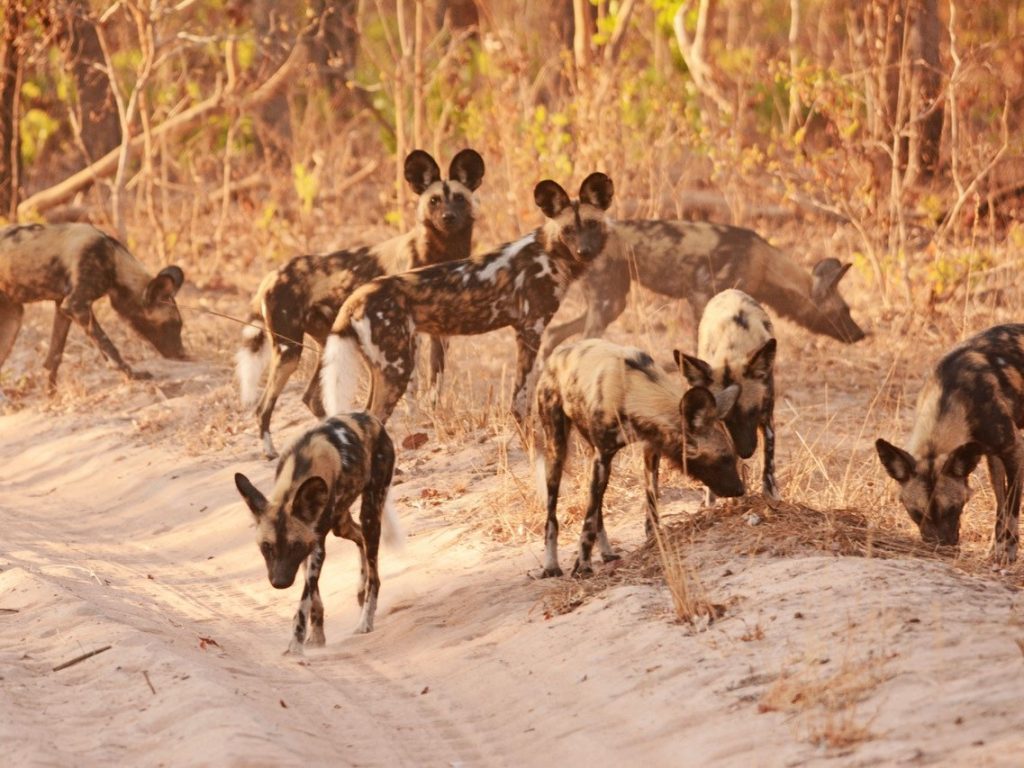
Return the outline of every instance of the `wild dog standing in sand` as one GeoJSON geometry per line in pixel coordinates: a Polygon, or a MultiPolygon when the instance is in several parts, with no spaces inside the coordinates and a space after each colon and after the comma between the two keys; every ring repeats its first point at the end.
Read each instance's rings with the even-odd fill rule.
{"type": "Polygon", "coordinates": [[[306,564],[306,579],[288,652],[302,653],[304,642],[311,646],[324,646],[324,609],[317,584],[325,556],[325,542],[328,531],[352,541],[359,547],[361,560],[361,584],[357,597],[363,611],[355,633],[372,632],[379,589],[378,556],[382,518],[394,532],[398,523],[387,500],[394,467],[394,446],[382,424],[366,413],[356,413],[330,418],[304,434],[285,452],[278,463],[274,488],[267,499],[243,474],[235,474],[235,485],[255,517],[258,543],[265,560],[270,582],[277,590],[291,587],[300,564],[306,564]],[[359,523],[354,521],[348,509],[357,497],[362,497],[359,523]]]}
{"type": "Polygon", "coordinates": [[[167,266],[154,277],[115,239],[87,223],[14,225],[0,231],[0,368],[9,355],[21,326],[24,303],[52,300],[56,308],[49,350],[44,366],[48,371],[48,386],[54,388],[68,333],[73,321],[82,328],[106,359],[130,379],[149,379],[151,374],[132,370],[93,316],[92,304],[104,295],[109,296],[113,308],[164,357],[183,360],[185,353],[181,338],[182,320],[174,299],[184,280],[184,273],[176,266],[167,266]]]}
{"type": "Polygon", "coordinates": [[[997,325],[959,344],[939,361],[918,397],[914,428],[906,451],[878,438],[876,444],[877,453],[888,474],[900,484],[901,500],[926,542],[957,546],[963,508],[969,496],[968,479],[983,455],[986,459],[997,506],[993,552],[996,561],[1013,562],[1017,556],[1024,448],[1019,430],[1024,424],[1024,324],[997,325]]]}
{"type": "MultiPolygon", "coordinates": [[[[415,227],[410,232],[390,239],[378,245],[320,255],[299,256],[266,276],[253,299],[249,322],[243,333],[244,343],[236,358],[243,406],[256,403],[258,382],[269,358],[269,373],[256,410],[264,453],[269,458],[276,457],[269,427],[276,401],[300,361],[304,333],[313,338],[321,349],[341,305],[358,286],[382,275],[470,256],[476,205],[473,193],[480,185],[485,171],[483,159],[473,149],[459,151],[450,164],[448,180],[442,178],[439,166],[428,153],[416,149],[405,160],[405,178],[419,195],[415,227]]],[[[320,387],[321,357],[302,399],[316,416],[324,416],[320,387]]],[[[443,343],[435,337],[432,342],[432,381],[444,368],[443,343]]]]}
{"type": "Polygon", "coordinates": [[[540,228],[485,255],[380,278],[358,289],[342,306],[325,347],[323,372],[325,404],[330,412],[345,411],[354,397],[361,357],[371,370],[371,393],[368,411],[385,421],[405,391],[413,368],[416,332],[440,335],[477,335],[511,325],[516,332],[518,352],[513,412],[521,425],[528,411],[532,374],[542,334],[572,282],[582,274],[605,245],[609,224],[606,212],[613,198],[613,182],[602,173],[591,173],[581,185],[579,199],[575,201],[554,181],[542,180],[534,190],[535,201],[548,220],[540,228]]]}
{"type": "Polygon", "coordinates": [[[618,558],[611,548],[604,528],[602,506],[614,456],[624,446],[635,441],[644,443],[646,532],[650,538],[659,519],[657,509],[659,464],[662,456],[724,497],[740,496],[744,493],[735,445],[721,417],[733,407],[738,393],[736,386],[727,387],[716,396],[703,386],[687,389],[681,375],[670,375],[661,370],[646,352],[600,340],[588,340],[557,350],[548,360],[538,383],[536,401],[544,438],[547,521],[545,531],[546,554],[542,577],[563,575],[557,560],[558,525],[556,507],[570,428],[574,423],[594,453],[590,495],[573,576],[592,573],[591,555],[594,542],[598,542],[604,562],[618,558]]]}
{"type": "MultiPolygon", "coordinates": [[[[778,499],[778,488],[774,468],[775,442],[774,417],[774,366],[776,346],[772,324],[766,312],[753,298],[739,290],[730,289],[717,294],[706,306],[698,328],[698,356],[682,355],[683,373],[691,385],[708,387],[715,393],[735,384],[740,389],[735,405],[724,419],[741,458],[749,459],[757,448],[758,431],[762,433],[764,455],[762,485],[764,495],[772,499],[778,499]]],[[[714,499],[709,488],[707,499],[709,505],[714,499]]]]}
{"type": "Polygon", "coordinates": [[[710,298],[725,288],[738,288],[783,316],[812,331],[850,344],[864,338],[864,333],[851,316],[849,308],[838,291],[838,284],[851,266],[829,257],[818,262],[809,275],[804,268],[749,229],[709,223],[662,220],[617,221],[604,253],[581,282],[587,303],[586,315],[551,328],[544,346],[550,350],[576,332],[587,338],[598,337],[625,309],[631,279],[636,278],[643,287],[659,294],[687,300],[693,310],[695,320],[701,317],[710,298]]]}

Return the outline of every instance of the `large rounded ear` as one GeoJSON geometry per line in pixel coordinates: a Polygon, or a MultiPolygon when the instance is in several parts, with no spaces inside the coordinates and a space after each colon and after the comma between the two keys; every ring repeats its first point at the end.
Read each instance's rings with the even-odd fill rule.
{"type": "Polygon", "coordinates": [[[579,196],[580,201],[604,210],[610,207],[614,194],[614,188],[611,179],[603,173],[595,172],[588,175],[581,185],[579,196]]]}
{"type": "Polygon", "coordinates": [[[776,339],[770,338],[762,347],[752,354],[745,368],[745,376],[750,379],[759,380],[767,380],[771,375],[773,368],[776,354],[777,344],[776,339]]]}
{"type": "Polygon", "coordinates": [[[568,195],[560,185],[550,179],[546,179],[537,184],[534,191],[535,202],[547,218],[555,218],[567,207],[572,204],[568,195]]]}
{"type": "Polygon", "coordinates": [[[171,265],[162,269],[147,285],[144,296],[144,302],[146,306],[151,306],[159,302],[172,300],[183,284],[184,280],[184,273],[177,265],[171,265]]]}
{"type": "Polygon", "coordinates": [[[740,386],[737,384],[732,384],[715,395],[716,409],[716,414],[720,419],[724,419],[734,407],[740,394],[740,386]]]}
{"type": "Polygon", "coordinates": [[[718,406],[713,395],[709,389],[700,386],[689,389],[685,394],[681,402],[681,411],[687,430],[696,433],[705,432],[708,428],[718,417],[718,406]]]}
{"type": "Polygon", "coordinates": [[[455,179],[473,192],[479,187],[485,174],[485,165],[483,159],[474,149],[463,149],[452,159],[449,170],[449,179],[455,179]]]}
{"type": "Polygon", "coordinates": [[[441,179],[441,172],[439,166],[431,155],[423,150],[415,150],[406,157],[404,168],[404,177],[417,194],[421,194],[432,184],[441,179]]]}
{"type": "Polygon", "coordinates": [[[971,441],[960,446],[950,453],[942,469],[943,474],[960,479],[966,479],[975,469],[984,453],[982,446],[976,442],[971,441]]]}
{"type": "Polygon", "coordinates": [[[236,487],[257,520],[266,512],[268,502],[266,498],[251,482],[244,474],[236,473],[234,477],[236,487]]]}
{"type": "Polygon", "coordinates": [[[812,270],[813,280],[811,295],[816,300],[823,300],[835,291],[838,283],[851,267],[852,263],[843,264],[834,258],[827,258],[818,262],[812,270]]]}
{"type": "Polygon", "coordinates": [[[314,523],[321,515],[328,503],[328,488],[326,482],[321,477],[311,477],[301,485],[295,495],[292,508],[294,516],[308,524],[314,523]]]}
{"type": "Polygon", "coordinates": [[[713,382],[713,371],[708,363],[696,357],[684,353],[679,350],[674,350],[673,353],[676,363],[691,386],[710,386],[713,382]]]}
{"type": "Polygon", "coordinates": [[[915,472],[916,461],[911,454],[879,438],[874,445],[884,468],[893,479],[902,484],[911,478],[915,472]]]}

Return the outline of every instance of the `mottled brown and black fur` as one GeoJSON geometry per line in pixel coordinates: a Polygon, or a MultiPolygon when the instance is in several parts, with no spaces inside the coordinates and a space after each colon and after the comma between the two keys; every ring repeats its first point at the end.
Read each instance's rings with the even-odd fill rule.
{"type": "MultiPolygon", "coordinates": [[[[266,457],[276,457],[270,433],[270,422],[277,399],[300,362],[304,334],[310,336],[321,349],[340,307],[356,288],[377,277],[427,265],[469,257],[476,209],[473,193],[481,184],[485,169],[481,155],[468,148],[452,158],[448,179],[443,179],[436,161],[421,149],[410,153],[405,162],[405,178],[419,195],[415,226],[411,231],[374,246],[342,250],[323,255],[302,255],[265,276],[252,302],[249,323],[243,333],[243,346],[237,357],[242,400],[246,406],[256,402],[257,386],[267,354],[270,360],[267,381],[255,409],[266,457]]],[[[324,416],[320,387],[320,357],[302,399],[316,416],[324,416]]],[[[437,338],[432,340],[431,381],[444,369],[443,342],[437,338]]]]}
{"type": "Polygon", "coordinates": [[[1019,430],[1024,426],[1024,323],[995,326],[961,343],[940,360],[918,397],[913,433],[906,451],[879,438],[875,447],[888,474],[900,483],[901,500],[926,541],[946,545],[958,545],[961,513],[969,495],[968,478],[982,457],[986,458],[996,502],[996,516],[993,555],[998,562],[1014,562],[1018,548],[1024,447],[1019,430]]]}
{"type": "Polygon", "coordinates": [[[738,392],[734,385],[715,395],[705,387],[686,388],[682,375],[664,373],[644,351],[601,340],[588,340],[557,350],[548,360],[538,382],[536,400],[544,441],[547,520],[545,532],[546,554],[542,577],[563,575],[557,561],[557,502],[570,428],[573,424],[594,450],[589,501],[573,575],[592,573],[591,554],[596,541],[605,561],[618,558],[610,546],[604,529],[602,507],[614,455],[626,445],[637,441],[644,444],[646,532],[651,537],[658,522],[658,476],[661,456],[711,488],[718,495],[732,497],[744,494],[736,449],[721,416],[732,408],[738,392]]]}
{"type": "Polygon", "coordinates": [[[416,332],[438,335],[476,335],[509,326],[516,331],[518,352],[513,412],[522,424],[528,411],[532,374],[541,336],[572,282],[580,276],[603,249],[609,225],[606,213],[613,196],[612,181],[602,173],[593,173],[581,184],[579,200],[573,201],[557,183],[545,179],[535,187],[535,201],[547,219],[544,225],[515,242],[473,259],[450,262],[372,281],[355,292],[341,308],[325,348],[324,381],[325,404],[331,412],[348,408],[355,393],[361,357],[371,370],[371,393],[368,411],[386,420],[404,393],[412,373],[416,332]]]}
{"type": "Polygon", "coordinates": [[[801,266],[749,229],[711,223],[662,220],[617,221],[604,253],[581,282],[588,306],[584,316],[551,328],[544,346],[550,350],[573,334],[582,332],[585,338],[598,337],[625,309],[631,279],[655,293],[689,301],[697,320],[712,296],[726,288],[737,288],[791,320],[816,333],[823,334],[847,343],[858,341],[865,336],[836,287],[850,266],[830,257],[819,261],[809,275],[801,266]]]}
{"type": "MultiPolygon", "coordinates": [[[[764,309],[750,296],[734,288],[718,293],[707,305],[698,328],[698,356],[682,355],[681,365],[685,376],[692,386],[706,386],[716,393],[734,384],[740,389],[735,405],[724,418],[741,459],[749,459],[755,452],[759,431],[763,440],[763,461],[762,490],[766,497],[778,499],[778,484],[775,476],[774,367],[777,346],[771,321],[764,309]]],[[[714,501],[709,490],[708,503],[714,501]]]]}
{"type": "Polygon", "coordinates": [[[270,583],[279,590],[292,586],[300,564],[306,564],[306,579],[288,651],[301,654],[304,645],[324,646],[324,609],[317,585],[325,556],[325,542],[328,532],[355,542],[361,553],[361,583],[357,598],[363,609],[356,633],[371,632],[379,590],[378,556],[382,519],[391,512],[385,508],[395,462],[394,446],[379,420],[360,412],[330,418],[304,434],[282,456],[277,467],[275,483],[268,499],[241,473],[235,475],[235,485],[256,519],[256,538],[266,563],[270,583]],[[360,521],[353,520],[348,507],[361,495],[360,521]]]}
{"type": "Polygon", "coordinates": [[[113,308],[164,357],[182,359],[186,354],[181,340],[182,318],[173,299],[184,280],[184,273],[176,266],[167,266],[154,277],[115,239],[86,223],[14,225],[0,231],[0,368],[9,355],[21,325],[24,303],[54,301],[55,315],[48,355],[44,363],[50,388],[54,388],[70,326],[74,321],[82,328],[107,360],[130,378],[140,379],[151,378],[148,373],[135,371],[127,364],[95,318],[91,305],[100,298],[108,295],[113,308]]]}

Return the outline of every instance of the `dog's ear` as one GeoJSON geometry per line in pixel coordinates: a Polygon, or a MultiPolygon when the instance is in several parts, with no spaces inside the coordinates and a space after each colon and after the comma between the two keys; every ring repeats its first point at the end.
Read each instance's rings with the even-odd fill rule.
{"type": "Polygon", "coordinates": [[[966,479],[975,469],[984,454],[984,449],[979,443],[972,441],[960,446],[950,453],[942,469],[943,474],[960,479],[966,479]]]}
{"type": "Polygon", "coordinates": [[[456,180],[472,191],[476,190],[482,182],[485,172],[485,165],[483,159],[474,149],[463,149],[452,159],[449,170],[449,179],[456,180]]]}
{"type": "Polygon", "coordinates": [[[236,473],[234,477],[236,487],[257,520],[265,513],[268,506],[268,502],[266,498],[251,482],[244,474],[236,473]]]}
{"type": "Polygon", "coordinates": [[[673,351],[674,358],[684,377],[691,386],[710,386],[713,382],[713,373],[709,364],[699,358],[689,355],[678,350],[673,351]]]}
{"type": "Polygon", "coordinates": [[[680,406],[681,412],[688,431],[697,434],[707,431],[710,425],[718,418],[718,404],[710,390],[699,385],[688,390],[683,397],[680,406]]]}
{"type": "Polygon", "coordinates": [[[162,269],[148,284],[145,291],[144,302],[146,306],[152,306],[157,303],[172,300],[184,283],[184,273],[177,265],[171,265],[162,269]]]}
{"type": "Polygon", "coordinates": [[[431,155],[423,150],[415,150],[406,157],[404,168],[404,177],[417,194],[421,194],[432,184],[441,179],[441,172],[439,166],[431,155]]]}
{"type": "Polygon", "coordinates": [[[552,180],[546,179],[537,184],[534,191],[535,202],[547,218],[555,218],[567,207],[571,205],[570,197],[561,186],[552,180]]]}
{"type": "Polygon", "coordinates": [[[777,343],[776,339],[772,338],[766,341],[764,345],[751,355],[745,368],[745,376],[755,380],[767,380],[770,376],[773,370],[777,347],[777,343]]]}
{"type": "Polygon", "coordinates": [[[321,477],[311,477],[302,484],[296,493],[292,508],[294,516],[308,524],[312,524],[320,517],[328,503],[328,488],[326,482],[321,477]]]}
{"type": "Polygon", "coordinates": [[[614,194],[614,187],[611,179],[603,173],[593,172],[583,182],[580,188],[580,201],[606,211],[610,207],[614,194]]]}
{"type": "Polygon", "coordinates": [[[902,485],[915,474],[916,460],[910,453],[895,446],[879,437],[875,444],[878,455],[883,466],[888,474],[902,485]]]}

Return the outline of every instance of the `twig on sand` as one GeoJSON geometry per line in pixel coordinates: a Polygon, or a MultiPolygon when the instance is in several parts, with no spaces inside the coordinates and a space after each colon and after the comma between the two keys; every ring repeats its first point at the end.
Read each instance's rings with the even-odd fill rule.
{"type": "Polygon", "coordinates": [[[0,615],[14,614],[19,612],[19,609],[7,608],[0,608],[0,615]]]}
{"type": "Polygon", "coordinates": [[[101,653],[111,649],[112,645],[107,645],[81,655],[63,663],[57,666],[52,669],[53,672],[59,671],[77,664],[101,653]]]}
{"type": "Polygon", "coordinates": [[[147,670],[143,670],[142,674],[143,674],[147,684],[154,696],[157,693],[151,681],[147,670]]]}

